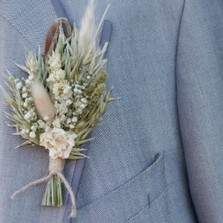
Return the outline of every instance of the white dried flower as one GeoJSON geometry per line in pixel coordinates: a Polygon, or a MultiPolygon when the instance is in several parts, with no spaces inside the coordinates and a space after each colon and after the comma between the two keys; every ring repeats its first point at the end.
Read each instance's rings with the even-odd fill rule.
{"type": "Polygon", "coordinates": [[[60,82],[58,83],[53,84],[53,86],[52,91],[54,95],[56,100],[63,101],[69,99],[72,95],[71,88],[69,84],[60,82]]]}
{"type": "Polygon", "coordinates": [[[32,113],[30,111],[28,112],[24,115],[24,119],[28,121],[30,121],[30,120],[32,117],[32,113]]]}
{"type": "Polygon", "coordinates": [[[22,96],[24,98],[28,97],[28,94],[27,93],[23,93],[22,96]]]}
{"type": "Polygon", "coordinates": [[[66,122],[68,124],[70,124],[71,120],[69,117],[66,122]]]}
{"type": "Polygon", "coordinates": [[[73,117],[72,120],[72,122],[76,123],[78,119],[76,118],[78,117],[73,117]]]}
{"type": "Polygon", "coordinates": [[[60,128],[61,127],[60,120],[58,117],[54,119],[52,123],[53,126],[57,128],[60,128]]]}
{"type": "Polygon", "coordinates": [[[34,133],[37,129],[37,125],[32,125],[31,128],[31,129],[34,133]]]}
{"type": "Polygon", "coordinates": [[[35,132],[31,131],[33,132],[30,132],[29,136],[32,138],[35,138],[36,136],[35,132]]]}
{"type": "Polygon", "coordinates": [[[57,69],[59,70],[55,70],[51,73],[49,75],[46,81],[49,82],[55,83],[58,82],[63,82],[65,79],[65,71],[61,69],[57,69]]]}
{"type": "Polygon", "coordinates": [[[47,122],[48,120],[49,122],[49,120],[48,116],[43,116],[43,120],[47,122]]]}
{"type": "Polygon", "coordinates": [[[19,81],[16,85],[16,87],[18,90],[22,88],[22,83],[20,82],[19,81]]]}
{"type": "Polygon", "coordinates": [[[64,114],[60,116],[60,120],[64,121],[66,118],[66,116],[64,114]]]}
{"type": "Polygon", "coordinates": [[[60,82],[64,80],[65,78],[65,71],[61,69],[57,70],[59,71],[55,71],[54,75],[55,81],[60,82]]]}
{"type": "Polygon", "coordinates": [[[64,130],[60,128],[52,128],[48,127],[45,132],[40,135],[40,145],[44,146],[45,148],[49,150],[49,154],[53,159],[60,158],[66,159],[69,157],[70,153],[75,145],[75,140],[77,136],[75,133],[67,132],[64,130]]]}
{"type": "Polygon", "coordinates": [[[69,125],[70,129],[73,129],[75,126],[72,124],[69,125]]]}
{"type": "Polygon", "coordinates": [[[70,92],[71,88],[67,83],[64,87],[64,91],[63,92],[64,94],[68,94],[70,92]]]}
{"type": "Polygon", "coordinates": [[[69,99],[67,100],[66,101],[66,105],[68,106],[72,104],[73,102],[69,99]]]}
{"type": "Polygon", "coordinates": [[[24,129],[22,129],[20,133],[22,134],[20,135],[22,135],[26,134],[26,130],[24,129]]]}
{"type": "Polygon", "coordinates": [[[88,103],[86,102],[88,102],[86,98],[82,98],[81,101],[82,102],[86,104],[88,103]]]}
{"type": "Polygon", "coordinates": [[[38,63],[36,58],[34,54],[33,53],[29,53],[27,57],[26,64],[27,68],[31,71],[31,73],[36,71],[38,67],[38,63]]]}
{"type": "Polygon", "coordinates": [[[55,105],[56,111],[56,115],[60,118],[61,124],[64,120],[64,118],[66,118],[65,114],[67,114],[68,110],[68,109],[65,102],[59,103],[56,102],[55,105]]]}
{"type": "Polygon", "coordinates": [[[79,107],[81,108],[79,109],[83,109],[87,106],[85,105],[87,104],[81,103],[79,107]]]}
{"type": "Polygon", "coordinates": [[[23,104],[24,107],[27,107],[28,105],[27,101],[26,100],[23,104]]]}
{"type": "Polygon", "coordinates": [[[23,106],[27,108],[31,106],[32,106],[31,103],[32,102],[32,98],[31,97],[27,97],[26,99],[25,97],[25,100],[23,104],[23,106]]]}
{"type": "Polygon", "coordinates": [[[28,78],[28,79],[25,80],[26,85],[30,85],[31,83],[34,79],[34,75],[31,73],[28,78]]]}
{"type": "Polygon", "coordinates": [[[58,52],[53,52],[51,57],[50,55],[48,62],[49,66],[49,67],[51,71],[56,71],[60,70],[61,66],[61,62],[60,55],[58,52]]]}
{"type": "Polygon", "coordinates": [[[73,90],[74,94],[82,94],[82,91],[79,89],[75,87],[73,90]]]}
{"type": "Polygon", "coordinates": [[[44,123],[41,119],[37,121],[37,122],[39,126],[39,128],[44,129],[46,126],[45,121],[44,123]]]}
{"type": "Polygon", "coordinates": [[[27,88],[24,86],[22,89],[22,91],[23,93],[27,91],[27,88]]]}
{"type": "Polygon", "coordinates": [[[83,112],[83,110],[79,108],[77,109],[76,109],[74,113],[72,114],[76,116],[77,116],[82,114],[83,112]]]}

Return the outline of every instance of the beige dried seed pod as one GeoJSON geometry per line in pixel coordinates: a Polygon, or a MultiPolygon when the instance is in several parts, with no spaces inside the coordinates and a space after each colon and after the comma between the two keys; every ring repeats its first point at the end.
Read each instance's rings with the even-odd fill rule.
{"type": "Polygon", "coordinates": [[[53,104],[47,91],[43,85],[39,82],[38,81],[34,81],[31,85],[31,91],[33,98],[35,106],[40,116],[41,115],[44,119],[44,117],[48,117],[49,120],[52,120],[55,114],[55,109],[53,104]]]}

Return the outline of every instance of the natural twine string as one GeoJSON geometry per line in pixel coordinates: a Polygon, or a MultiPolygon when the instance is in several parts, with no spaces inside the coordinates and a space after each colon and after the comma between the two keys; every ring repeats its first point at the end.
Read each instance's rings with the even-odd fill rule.
{"type": "Polygon", "coordinates": [[[63,172],[65,161],[66,160],[59,158],[55,159],[51,159],[50,157],[49,166],[49,174],[45,177],[43,177],[37,180],[31,182],[15,192],[10,198],[14,200],[17,195],[27,190],[32,187],[45,182],[49,180],[54,175],[58,175],[64,184],[70,195],[72,204],[70,217],[72,218],[76,217],[76,209],[75,196],[73,191],[69,183],[64,176],[62,172],[63,172]]]}

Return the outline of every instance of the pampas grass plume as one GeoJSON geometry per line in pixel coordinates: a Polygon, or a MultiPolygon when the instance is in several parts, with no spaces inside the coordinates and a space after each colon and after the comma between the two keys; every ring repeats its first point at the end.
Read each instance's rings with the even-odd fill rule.
{"type": "Polygon", "coordinates": [[[95,0],[89,0],[88,5],[83,18],[81,22],[81,25],[79,35],[79,52],[83,55],[90,49],[95,46],[95,18],[94,14],[95,8],[95,0]]]}

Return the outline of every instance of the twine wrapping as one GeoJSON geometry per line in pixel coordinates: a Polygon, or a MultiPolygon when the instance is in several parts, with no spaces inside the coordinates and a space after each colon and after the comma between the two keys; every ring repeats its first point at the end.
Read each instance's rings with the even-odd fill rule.
{"type": "Polygon", "coordinates": [[[70,217],[72,218],[76,217],[76,207],[75,196],[73,191],[69,183],[64,176],[62,172],[63,172],[65,161],[65,160],[60,158],[54,159],[50,158],[49,165],[49,174],[45,177],[43,177],[37,180],[31,182],[26,185],[20,189],[13,193],[12,197],[10,198],[14,200],[17,195],[24,192],[30,188],[37,185],[45,182],[49,180],[54,175],[55,175],[59,176],[62,181],[63,182],[65,187],[68,191],[70,195],[72,204],[70,217]]]}

